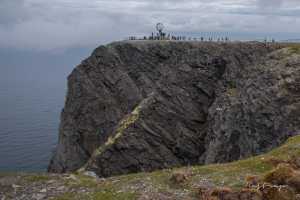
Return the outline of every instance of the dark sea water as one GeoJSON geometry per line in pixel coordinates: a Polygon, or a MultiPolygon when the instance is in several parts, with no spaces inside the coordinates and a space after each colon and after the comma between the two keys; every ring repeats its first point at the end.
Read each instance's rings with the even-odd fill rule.
{"type": "Polygon", "coordinates": [[[77,49],[55,54],[47,52],[28,52],[0,49],[0,171],[45,171],[54,148],[57,142],[59,121],[60,113],[63,107],[66,91],[67,77],[75,66],[84,58],[88,56],[90,49],[77,49]]]}

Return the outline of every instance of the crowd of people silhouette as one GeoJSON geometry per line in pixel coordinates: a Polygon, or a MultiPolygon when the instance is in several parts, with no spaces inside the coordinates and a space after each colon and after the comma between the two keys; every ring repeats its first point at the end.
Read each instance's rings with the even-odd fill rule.
{"type": "MultiPolygon", "coordinates": [[[[156,26],[157,33],[152,32],[150,36],[145,36],[141,37],[131,36],[130,35],[129,40],[161,40],[180,41],[198,41],[205,42],[203,41],[216,42],[227,42],[231,41],[229,37],[228,36],[216,37],[211,37],[213,36],[207,37],[202,36],[200,37],[196,37],[177,35],[165,34],[167,33],[163,32],[164,28],[164,25],[161,23],[157,23],[156,26]]],[[[268,42],[275,43],[275,39],[271,39],[269,42],[268,39],[264,39],[263,42],[266,43],[270,43],[268,42]]]]}

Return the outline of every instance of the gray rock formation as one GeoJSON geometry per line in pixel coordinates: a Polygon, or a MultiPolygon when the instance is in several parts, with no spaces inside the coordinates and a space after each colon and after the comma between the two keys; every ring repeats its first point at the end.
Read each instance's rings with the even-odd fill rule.
{"type": "Polygon", "coordinates": [[[268,150],[280,144],[289,136],[297,133],[299,129],[300,115],[300,56],[288,49],[278,49],[258,43],[237,43],[181,42],[153,41],[149,42],[133,41],[116,43],[97,48],[90,57],[76,67],[68,79],[68,92],[65,106],[62,113],[58,146],[49,166],[49,172],[68,172],[83,168],[104,177],[135,172],[146,171],[179,166],[231,161],[257,154],[268,150]]]}

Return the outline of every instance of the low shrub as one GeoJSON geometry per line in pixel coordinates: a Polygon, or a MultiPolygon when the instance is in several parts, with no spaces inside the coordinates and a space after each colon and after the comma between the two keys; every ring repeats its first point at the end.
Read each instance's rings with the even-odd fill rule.
{"type": "Polygon", "coordinates": [[[289,165],[287,164],[279,164],[275,169],[269,172],[264,176],[263,181],[267,183],[269,183],[275,185],[285,185],[287,182],[287,180],[293,177],[295,173],[294,169],[289,165]]]}
{"type": "Polygon", "coordinates": [[[187,172],[182,170],[183,171],[177,171],[173,172],[171,176],[170,181],[175,184],[182,184],[188,181],[190,176],[191,175],[187,172]]]}

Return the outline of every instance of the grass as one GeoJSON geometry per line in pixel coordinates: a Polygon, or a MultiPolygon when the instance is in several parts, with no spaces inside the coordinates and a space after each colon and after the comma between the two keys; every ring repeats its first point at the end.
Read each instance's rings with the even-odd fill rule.
{"type": "Polygon", "coordinates": [[[229,88],[228,90],[227,88],[227,93],[230,97],[234,97],[238,96],[238,90],[235,88],[229,88]]]}
{"type": "Polygon", "coordinates": [[[288,48],[290,54],[300,54],[300,43],[287,43],[283,44],[283,46],[284,47],[288,48]]]}
{"type": "MultiPolygon", "coordinates": [[[[245,178],[250,175],[260,176],[260,178],[275,168],[268,160],[275,158],[286,162],[294,156],[300,156],[300,136],[296,136],[291,138],[282,146],[266,154],[249,158],[247,159],[225,164],[216,164],[201,166],[186,167],[177,169],[156,171],[151,173],[145,173],[133,174],[110,178],[100,187],[106,191],[110,191],[107,195],[112,199],[119,199],[110,193],[114,191],[123,190],[121,191],[136,192],[130,189],[130,186],[134,185],[140,182],[152,185],[159,192],[171,192],[183,190],[183,189],[192,193],[194,190],[194,185],[205,179],[216,186],[226,186],[235,189],[241,189],[245,184],[245,178]],[[192,174],[190,179],[185,185],[175,186],[170,182],[171,173],[177,170],[189,170],[192,174]],[[113,181],[118,180],[117,183],[113,181]]],[[[104,195],[103,191],[99,191],[98,196],[104,195]]],[[[135,196],[129,196],[133,198],[135,196]]]]}
{"type": "Polygon", "coordinates": [[[115,200],[119,199],[126,200],[135,200],[137,197],[135,193],[118,192],[109,190],[103,190],[105,191],[96,192],[88,196],[90,197],[87,197],[91,200],[115,200]]]}
{"type": "Polygon", "coordinates": [[[295,47],[290,47],[289,49],[292,54],[300,54],[300,46],[293,46],[295,47]]]}
{"type": "Polygon", "coordinates": [[[227,82],[228,87],[231,88],[237,88],[237,83],[233,80],[231,80],[227,82]]]}
{"type": "MultiPolygon", "coordinates": [[[[94,151],[92,156],[90,157],[93,158],[94,158],[100,155],[107,149],[115,143],[122,135],[124,131],[125,130],[137,120],[138,120],[140,113],[141,108],[139,104],[129,115],[122,120],[118,126],[117,130],[115,135],[108,138],[106,142],[101,146],[95,150],[94,151]]],[[[78,172],[82,172],[90,163],[94,161],[91,158],[83,167],[78,170],[78,172]]],[[[98,134],[99,130],[97,133],[98,134]]]]}
{"type": "Polygon", "coordinates": [[[52,199],[53,200],[74,200],[78,199],[78,194],[72,193],[65,193],[61,195],[59,195],[59,196],[52,199]]]}
{"type": "Polygon", "coordinates": [[[198,177],[207,179],[211,181],[214,185],[221,186],[226,186],[234,188],[241,188],[244,184],[245,177],[249,175],[260,175],[272,169],[272,166],[264,161],[261,157],[257,157],[239,161],[233,163],[223,164],[215,165],[217,164],[207,166],[199,167],[193,167],[193,173],[196,174],[196,178],[194,178],[194,182],[200,181],[198,177]]]}
{"type": "Polygon", "coordinates": [[[84,175],[79,174],[77,175],[73,175],[78,179],[76,180],[71,179],[65,180],[65,185],[69,187],[76,188],[92,188],[90,189],[97,188],[98,186],[98,184],[95,179],[92,178],[84,175]]]}
{"type": "MultiPolygon", "coordinates": [[[[300,136],[296,136],[287,140],[286,143],[270,152],[263,155],[252,157],[251,158],[230,163],[222,164],[215,164],[203,166],[195,166],[172,169],[161,170],[149,173],[140,173],[114,177],[99,181],[93,178],[79,174],[74,174],[76,179],[60,180],[65,182],[65,186],[73,191],[79,191],[76,194],[67,192],[53,199],[56,200],[116,200],[120,199],[127,200],[133,200],[137,199],[142,191],[150,191],[156,193],[163,193],[176,194],[184,192],[190,196],[195,195],[197,187],[201,181],[205,180],[215,186],[221,186],[230,187],[234,189],[239,189],[246,185],[245,178],[248,176],[256,176],[263,177],[274,170],[275,166],[269,161],[272,159],[283,161],[283,162],[288,161],[294,157],[300,157],[300,136]],[[174,185],[170,179],[173,173],[179,170],[182,171],[186,171],[191,174],[190,178],[183,184],[174,185]],[[90,192],[80,193],[80,189],[85,189],[90,192]]],[[[32,182],[43,182],[51,179],[51,176],[44,174],[36,175],[25,175],[24,180],[32,182]]],[[[60,177],[55,179],[59,181],[60,177]]]]}
{"type": "Polygon", "coordinates": [[[34,175],[25,176],[25,178],[23,179],[29,182],[45,182],[52,179],[50,178],[52,177],[47,176],[49,175],[43,174],[38,174],[34,175]]]}
{"type": "Polygon", "coordinates": [[[215,184],[221,186],[229,186],[235,188],[240,188],[244,183],[245,177],[249,175],[256,175],[261,176],[274,169],[274,166],[268,162],[270,159],[275,158],[278,160],[286,161],[290,160],[294,156],[300,156],[300,136],[296,136],[289,139],[285,144],[278,148],[266,154],[259,156],[254,157],[247,159],[225,164],[215,164],[213,165],[193,167],[193,173],[197,176],[207,177],[209,179],[215,184]]]}
{"type": "Polygon", "coordinates": [[[227,94],[231,97],[236,97],[238,95],[237,84],[235,81],[231,80],[232,81],[228,81],[227,84],[227,94]]]}
{"type": "Polygon", "coordinates": [[[19,175],[23,175],[21,173],[9,172],[0,172],[0,178],[5,177],[14,176],[19,175]]]}
{"type": "Polygon", "coordinates": [[[104,145],[95,150],[94,154],[92,157],[99,155],[104,152],[107,148],[115,143],[115,141],[119,139],[122,135],[124,130],[125,130],[139,118],[140,110],[141,109],[140,106],[137,106],[133,111],[133,112],[128,115],[124,120],[122,120],[118,127],[116,131],[116,133],[113,137],[109,137],[104,145]]]}
{"type": "Polygon", "coordinates": [[[117,192],[118,191],[108,190],[102,190],[104,191],[93,192],[89,194],[85,194],[73,193],[68,192],[58,196],[58,197],[53,198],[52,200],[135,200],[137,197],[135,193],[117,192]]]}

